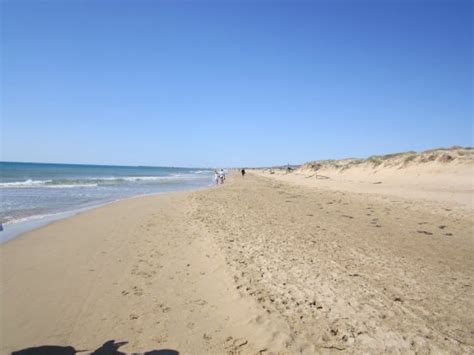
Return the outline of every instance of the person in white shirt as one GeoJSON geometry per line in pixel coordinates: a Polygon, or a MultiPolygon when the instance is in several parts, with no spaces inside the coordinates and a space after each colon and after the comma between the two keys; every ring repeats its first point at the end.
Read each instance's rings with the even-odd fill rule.
{"type": "Polygon", "coordinates": [[[221,184],[223,184],[225,180],[225,173],[223,169],[221,169],[219,175],[220,180],[221,184]]]}

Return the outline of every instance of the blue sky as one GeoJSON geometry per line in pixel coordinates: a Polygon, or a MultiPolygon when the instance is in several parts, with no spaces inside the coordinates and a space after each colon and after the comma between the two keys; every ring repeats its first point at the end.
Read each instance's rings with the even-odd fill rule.
{"type": "Polygon", "coordinates": [[[364,157],[368,155],[455,145],[473,145],[473,4],[469,1],[395,1],[144,1],[2,1],[2,160],[18,161],[177,166],[251,166],[296,163],[325,158],[364,157]]]}

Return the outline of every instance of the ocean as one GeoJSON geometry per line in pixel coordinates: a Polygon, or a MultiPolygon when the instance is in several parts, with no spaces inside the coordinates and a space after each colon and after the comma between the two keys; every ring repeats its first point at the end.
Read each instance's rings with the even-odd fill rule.
{"type": "Polygon", "coordinates": [[[90,208],[129,197],[167,192],[202,188],[212,185],[213,170],[206,169],[151,167],[111,166],[60,164],[0,162],[0,220],[4,230],[0,232],[0,242],[11,238],[19,233],[56,219],[90,208]]]}

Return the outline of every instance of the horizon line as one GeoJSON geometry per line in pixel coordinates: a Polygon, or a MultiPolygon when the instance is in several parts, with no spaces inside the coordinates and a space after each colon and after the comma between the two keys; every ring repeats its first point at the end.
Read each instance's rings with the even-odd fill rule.
{"type": "MultiPolygon", "coordinates": [[[[472,146],[453,145],[449,147],[440,147],[422,150],[418,150],[378,154],[369,155],[365,158],[349,157],[336,159],[334,158],[314,159],[301,163],[289,163],[252,166],[245,165],[233,166],[221,166],[227,169],[252,168],[266,168],[286,166],[299,166],[312,161],[336,160],[359,159],[366,159],[375,156],[391,154],[397,154],[413,152],[418,154],[438,150],[465,149],[474,149],[472,146]]],[[[206,167],[200,166],[196,167],[175,166],[143,165],[123,165],[105,164],[75,163],[42,162],[26,161],[16,161],[0,160],[0,163],[37,164],[50,165],[62,165],[85,166],[112,167],[141,168],[161,168],[184,169],[200,169],[213,170],[217,167],[206,167]]]]}

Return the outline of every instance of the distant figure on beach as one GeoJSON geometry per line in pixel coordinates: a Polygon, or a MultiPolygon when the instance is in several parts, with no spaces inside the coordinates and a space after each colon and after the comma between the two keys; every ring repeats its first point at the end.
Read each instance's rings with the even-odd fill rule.
{"type": "Polygon", "coordinates": [[[246,172],[245,173],[245,169],[242,169],[241,171],[242,177],[244,177],[246,172]]]}
{"type": "Polygon", "coordinates": [[[217,171],[216,169],[214,172],[214,178],[216,185],[219,184],[220,177],[218,172],[217,171]]]}
{"type": "Polygon", "coordinates": [[[225,174],[223,169],[221,169],[219,175],[221,185],[222,184],[224,183],[225,179],[225,174]]]}

